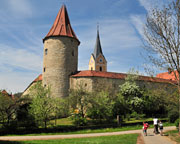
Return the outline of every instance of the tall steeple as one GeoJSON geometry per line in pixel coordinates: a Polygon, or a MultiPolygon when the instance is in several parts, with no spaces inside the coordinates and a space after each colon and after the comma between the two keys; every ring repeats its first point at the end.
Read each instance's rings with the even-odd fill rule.
{"type": "Polygon", "coordinates": [[[99,25],[97,25],[97,35],[96,42],[93,55],[94,55],[95,58],[97,58],[99,54],[104,54],[102,52],[100,40],[99,33],[99,25]]]}
{"type": "Polygon", "coordinates": [[[91,55],[91,57],[89,63],[89,70],[102,71],[107,71],[107,62],[104,56],[102,51],[100,39],[99,32],[99,25],[97,25],[97,34],[95,46],[94,51],[91,55]]]}
{"type": "Polygon", "coordinates": [[[62,6],[58,13],[53,25],[52,26],[50,30],[46,36],[43,40],[44,43],[44,40],[50,37],[61,36],[65,36],[74,38],[78,40],[79,41],[71,26],[67,11],[66,7],[67,6],[63,5],[62,6]]]}

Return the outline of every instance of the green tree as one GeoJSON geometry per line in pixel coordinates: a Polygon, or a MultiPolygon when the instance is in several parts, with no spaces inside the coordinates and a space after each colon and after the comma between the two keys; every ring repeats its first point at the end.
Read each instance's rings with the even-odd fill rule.
{"type": "Polygon", "coordinates": [[[168,99],[169,99],[166,91],[164,90],[158,89],[154,89],[156,90],[144,90],[143,92],[143,96],[144,106],[143,113],[147,114],[146,115],[146,116],[150,116],[150,117],[159,115],[160,116],[166,116],[167,112],[167,107],[169,104],[168,99]]]}
{"type": "Polygon", "coordinates": [[[146,53],[143,53],[148,59],[152,64],[160,69],[164,69],[168,70],[174,74],[179,94],[179,100],[178,98],[179,106],[179,118],[180,116],[180,0],[171,0],[168,5],[165,5],[160,8],[156,7],[152,9],[148,13],[146,20],[146,23],[144,27],[144,40],[143,42],[146,53]]]}
{"type": "Polygon", "coordinates": [[[121,95],[123,94],[118,93],[115,99],[114,98],[113,113],[114,119],[118,114],[121,118],[122,121],[125,116],[126,118],[126,116],[129,112],[130,111],[129,106],[129,102],[128,104],[127,100],[125,100],[124,96],[121,95]]]}
{"type": "Polygon", "coordinates": [[[78,112],[82,118],[85,118],[86,113],[87,109],[87,106],[89,102],[89,97],[90,99],[89,93],[83,88],[82,83],[76,86],[78,87],[74,90],[71,90],[70,93],[69,97],[68,100],[69,98],[69,103],[73,112],[75,109],[77,112],[78,110],[78,112]]]}
{"type": "Polygon", "coordinates": [[[91,94],[91,98],[89,102],[90,102],[88,106],[88,107],[87,111],[88,110],[87,114],[88,112],[88,117],[95,120],[101,120],[99,121],[104,120],[109,121],[113,120],[113,112],[114,102],[110,97],[109,93],[105,91],[100,91],[102,92],[95,92],[91,94]]]}
{"type": "Polygon", "coordinates": [[[138,80],[138,75],[136,74],[128,74],[126,78],[125,77],[125,82],[124,84],[119,86],[120,88],[120,95],[122,95],[126,101],[127,104],[129,104],[129,109],[132,111],[136,111],[138,113],[142,113],[141,110],[143,107],[143,105],[142,92],[140,88],[136,83],[137,78],[138,80]]]}
{"type": "Polygon", "coordinates": [[[0,120],[3,124],[8,126],[9,125],[11,124],[9,123],[16,120],[16,115],[17,111],[22,103],[23,99],[21,98],[22,99],[18,98],[12,98],[10,95],[2,93],[1,91],[0,94],[0,120]]]}
{"type": "Polygon", "coordinates": [[[29,95],[32,99],[32,101],[29,107],[30,107],[29,110],[30,114],[34,117],[36,122],[40,125],[42,125],[42,123],[44,123],[44,127],[47,128],[47,122],[48,122],[54,117],[55,117],[57,107],[57,102],[56,98],[52,98],[51,95],[49,86],[48,88],[43,87],[41,82],[37,82],[30,90],[30,94],[29,95]]]}

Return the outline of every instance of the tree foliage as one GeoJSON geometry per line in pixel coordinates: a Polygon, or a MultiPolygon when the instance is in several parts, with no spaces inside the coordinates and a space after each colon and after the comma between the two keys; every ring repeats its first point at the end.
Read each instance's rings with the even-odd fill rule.
{"type": "MultiPolygon", "coordinates": [[[[180,1],[178,0],[174,1],[174,0],[167,6],[163,6],[162,8],[155,8],[150,11],[147,16],[147,20],[146,24],[144,28],[144,44],[145,48],[148,52],[148,57],[151,62],[156,66],[158,66],[158,68],[162,68],[167,70],[169,68],[173,71],[177,70],[178,74],[180,73],[180,57],[179,59],[180,53],[180,1]]],[[[179,77],[180,76],[175,73],[174,73],[177,80],[178,81],[179,81],[179,77]]]]}
{"type": "Polygon", "coordinates": [[[5,125],[9,125],[10,123],[11,122],[15,120],[16,120],[17,117],[16,116],[17,111],[22,104],[22,101],[25,99],[20,98],[22,99],[17,98],[13,98],[7,94],[5,94],[1,92],[0,93],[0,121],[5,125]]]}
{"type": "Polygon", "coordinates": [[[175,79],[177,83],[178,93],[179,93],[179,97],[177,102],[179,102],[179,118],[180,116],[180,0],[171,0],[168,5],[165,5],[160,8],[156,7],[150,11],[148,13],[145,26],[144,27],[144,47],[147,52],[147,56],[152,64],[158,68],[167,70],[175,76],[175,79]]]}
{"type": "Polygon", "coordinates": [[[31,102],[29,111],[31,115],[35,118],[36,121],[40,126],[43,122],[45,129],[47,126],[47,122],[51,120],[54,116],[55,117],[57,107],[58,109],[58,104],[56,98],[53,98],[51,97],[50,88],[45,88],[43,87],[41,82],[37,82],[37,84],[33,86],[30,90],[30,97],[32,98],[32,102],[31,102]]]}
{"type": "Polygon", "coordinates": [[[91,98],[90,102],[88,106],[88,111],[87,111],[89,119],[90,118],[96,120],[104,120],[109,121],[113,120],[113,108],[114,102],[110,97],[109,93],[105,91],[100,91],[102,92],[96,92],[91,94],[91,98]]]}

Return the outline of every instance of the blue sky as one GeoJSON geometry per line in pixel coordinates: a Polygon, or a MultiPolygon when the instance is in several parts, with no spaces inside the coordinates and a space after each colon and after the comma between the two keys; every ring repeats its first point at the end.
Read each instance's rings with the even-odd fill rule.
{"type": "Polygon", "coordinates": [[[42,39],[43,39],[50,29],[61,6],[64,2],[66,4],[72,27],[81,43],[79,47],[79,53],[78,70],[87,70],[91,53],[93,52],[96,38],[96,32],[97,22],[100,26],[100,36],[102,48],[108,64],[108,71],[113,72],[119,72],[126,73],[130,68],[134,68],[144,74],[143,64],[144,66],[144,60],[141,56],[142,46],[141,38],[143,34],[143,26],[147,12],[155,4],[164,3],[168,0],[1,0],[0,3],[0,78],[0,89],[5,89],[10,92],[22,92],[38,75],[42,73],[43,47],[42,39]]]}

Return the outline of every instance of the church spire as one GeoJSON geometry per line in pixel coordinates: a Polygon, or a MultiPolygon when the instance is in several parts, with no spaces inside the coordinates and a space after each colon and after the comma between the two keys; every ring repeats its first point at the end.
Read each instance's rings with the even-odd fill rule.
{"type": "Polygon", "coordinates": [[[94,55],[95,59],[97,58],[99,54],[103,54],[102,51],[100,40],[99,31],[99,24],[97,24],[97,33],[96,42],[93,55],[94,55]]]}
{"type": "Polygon", "coordinates": [[[66,6],[65,7],[64,3],[59,11],[57,16],[55,20],[53,25],[50,30],[46,36],[43,40],[43,41],[49,37],[58,36],[64,36],[71,37],[77,39],[79,43],[80,43],[73,30],[71,26],[67,11],[66,6]]]}
{"type": "Polygon", "coordinates": [[[91,57],[89,63],[89,70],[102,71],[107,71],[107,62],[102,52],[101,43],[100,43],[99,28],[99,24],[97,24],[97,33],[96,42],[95,46],[94,51],[91,55],[91,57]]]}

